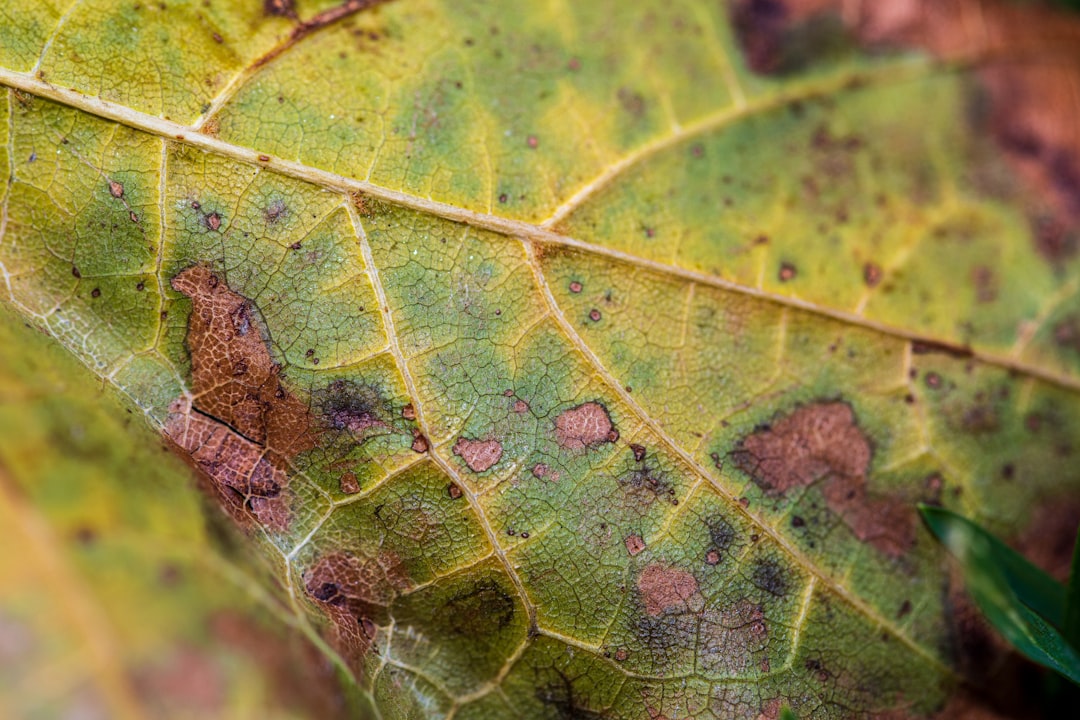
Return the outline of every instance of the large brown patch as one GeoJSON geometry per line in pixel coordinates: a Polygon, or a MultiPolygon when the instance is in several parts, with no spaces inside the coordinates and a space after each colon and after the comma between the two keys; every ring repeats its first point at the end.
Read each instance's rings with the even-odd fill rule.
{"type": "Polygon", "coordinates": [[[565,449],[575,450],[594,446],[607,442],[614,442],[619,436],[604,405],[597,402],[588,402],[562,412],[555,418],[555,433],[558,444],[565,449]]]}
{"type": "Polygon", "coordinates": [[[286,460],[315,445],[309,408],[289,393],[278,378],[280,367],[272,361],[250,302],[227,287],[209,268],[195,265],[179,273],[172,281],[173,288],[191,298],[193,307],[188,322],[187,342],[192,364],[192,397],[178,399],[172,406],[163,432],[176,449],[197,468],[232,517],[241,522],[251,515],[264,526],[277,532],[286,529],[289,523],[286,460]]]}
{"type": "Polygon", "coordinates": [[[905,553],[915,540],[916,518],[911,504],[900,500],[873,496],[867,492],[866,482],[872,455],[870,443],[856,423],[851,408],[843,402],[828,402],[802,406],[789,415],[746,437],[732,455],[737,466],[749,475],[770,496],[783,496],[791,489],[818,485],[829,508],[840,516],[859,540],[868,543],[891,557],[897,557],[905,553]]]}
{"type": "Polygon", "coordinates": [[[653,564],[644,568],[639,576],[637,584],[645,610],[651,616],[657,616],[666,612],[688,612],[691,599],[698,593],[698,583],[695,577],[687,571],[658,564],[653,564]]]}

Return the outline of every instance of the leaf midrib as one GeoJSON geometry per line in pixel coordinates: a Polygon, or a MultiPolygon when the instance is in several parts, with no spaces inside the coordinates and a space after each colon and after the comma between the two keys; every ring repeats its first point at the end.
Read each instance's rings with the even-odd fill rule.
{"type": "MultiPolygon", "coordinates": [[[[56,102],[173,142],[260,167],[343,194],[359,194],[452,221],[545,245],[559,247],[604,257],[657,274],[737,293],[800,310],[913,343],[942,344],[943,338],[876,321],[850,312],[783,295],[670,264],[642,258],[620,250],[583,241],[556,232],[550,227],[630,169],[665,149],[692,137],[724,127],[735,121],[800,100],[837,90],[848,84],[854,76],[842,75],[796,93],[779,93],[763,102],[749,103],[739,110],[725,109],[654,142],[646,144],[598,176],[556,209],[550,218],[537,224],[472,210],[418,196],[232,144],[173,121],[143,113],[103,99],[53,85],[34,76],[0,67],[0,85],[56,102]]],[[[1042,367],[1018,358],[966,347],[965,353],[982,363],[1036,378],[1072,391],[1080,391],[1080,377],[1042,367]]],[[[928,63],[907,61],[886,65],[859,78],[878,82],[907,80],[928,69],[928,63]]]]}

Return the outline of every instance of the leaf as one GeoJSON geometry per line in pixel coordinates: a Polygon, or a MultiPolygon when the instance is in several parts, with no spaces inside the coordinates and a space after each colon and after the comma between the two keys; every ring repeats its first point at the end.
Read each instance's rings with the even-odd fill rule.
{"type": "MultiPolygon", "coordinates": [[[[67,3],[6,3],[0,11],[0,162],[7,166],[0,239],[6,313],[47,333],[185,462],[239,539],[231,553],[185,535],[193,557],[220,555],[251,571],[295,635],[311,639],[340,674],[340,689],[304,682],[344,715],[377,706],[382,717],[777,717],[785,704],[802,717],[951,715],[960,685],[999,690],[993,642],[972,642],[969,607],[939,547],[917,521],[916,501],[939,501],[1027,548],[1051,549],[1077,509],[1080,343],[1075,48],[1075,23],[990,10],[971,24],[972,3],[891,6],[912,12],[850,17],[791,2],[513,3],[331,0],[217,3],[79,0],[67,3]],[[934,27],[981,28],[985,36],[929,32],[934,27]]],[[[127,508],[156,499],[157,443],[132,424],[130,435],[110,434],[115,472],[149,478],[127,508]]],[[[94,394],[85,404],[121,428],[127,415],[94,394]]],[[[66,505],[61,491],[27,503],[51,519],[66,505]]],[[[196,601],[180,637],[210,635],[196,601]]],[[[217,602],[215,575],[199,570],[206,604],[217,602]]],[[[102,485],[69,472],[72,488],[102,485]]],[[[97,385],[71,380],[75,395],[97,385]]],[[[80,455],[57,441],[57,456],[80,455]]]]}
{"type": "Polygon", "coordinates": [[[1064,620],[1061,625],[1065,638],[1073,648],[1080,648],[1080,528],[1078,528],[1076,544],[1073,553],[1072,565],[1065,600],[1064,620]]]}
{"type": "Polygon", "coordinates": [[[940,508],[921,506],[922,515],[935,534],[958,559],[965,574],[967,588],[992,625],[1024,655],[1080,684],[1080,655],[1073,649],[1055,626],[1061,627],[1064,616],[1064,588],[1030,564],[991,535],[961,516],[940,508]],[[1039,610],[1039,606],[1051,612],[1047,614],[1039,610]]]}
{"type": "Polygon", "coordinates": [[[1056,627],[1064,628],[1066,603],[1065,587],[992,535],[965,518],[945,509],[929,506],[920,506],[920,513],[936,536],[941,540],[962,560],[967,557],[964,567],[976,572],[984,564],[988,563],[993,566],[986,571],[992,582],[999,579],[1008,585],[1008,593],[1056,627]]]}
{"type": "Polygon", "coordinates": [[[312,645],[287,632],[285,599],[271,595],[259,569],[241,564],[216,548],[203,519],[203,510],[180,464],[162,453],[152,433],[101,391],[100,382],[53,342],[5,314],[0,317],[0,543],[0,695],[4,717],[133,717],[166,716],[236,717],[257,708],[260,718],[316,717],[335,712],[336,680],[312,645]]]}

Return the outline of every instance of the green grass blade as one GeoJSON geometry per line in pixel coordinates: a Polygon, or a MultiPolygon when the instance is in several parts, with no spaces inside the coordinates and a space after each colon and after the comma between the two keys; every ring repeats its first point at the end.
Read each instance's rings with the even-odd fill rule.
{"type": "Polygon", "coordinates": [[[1078,528],[1075,544],[1068,587],[1065,604],[1065,616],[1063,626],[1064,637],[1076,650],[1080,651],[1080,528],[1078,528]]]}
{"type": "Polygon", "coordinates": [[[944,535],[950,527],[962,525],[970,532],[980,535],[989,546],[988,553],[1005,578],[1016,597],[1024,604],[1055,627],[1064,629],[1065,617],[1065,589],[1063,585],[994,536],[966,518],[940,507],[920,505],[920,510],[925,521],[938,538],[944,540],[944,535]]]}
{"type": "MultiPolygon", "coordinates": [[[[1080,654],[1067,643],[1060,631],[1021,600],[1014,586],[1024,584],[1017,579],[1040,576],[1026,572],[1016,575],[1018,558],[1027,564],[1019,555],[1010,551],[1015,558],[1002,554],[1003,543],[967,519],[941,508],[921,506],[920,510],[930,528],[959,561],[964,571],[968,591],[988,621],[1018,651],[1033,661],[1051,669],[1080,686],[1080,654]]],[[[1020,588],[1030,594],[1031,588],[1020,588]]]]}

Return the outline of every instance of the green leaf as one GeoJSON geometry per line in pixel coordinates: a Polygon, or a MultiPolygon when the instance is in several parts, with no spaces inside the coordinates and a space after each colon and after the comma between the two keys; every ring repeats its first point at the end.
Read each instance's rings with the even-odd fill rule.
{"type": "Polygon", "coordinates": [[[958,560],[964,571],[967,589],[992,626],[996,629],[1019,651],[1032,660],[1061,674],[1076,683],[1080,683],[1080,655],[1051,623],[1060,623],[1063,617],[1061,603],[1052,608],[1058,611],[1056,621],[1033,612],[1033,603],[1045,603],[1045,587],[1038,587],[1051,580],[980,527],[963,517],[944,509],[925,505],[920,507],[923,517],[937,536],[958,560]]]}
{"type": "Polygon", "coordinates": [[[1065,638],[1074,649],[1080,649],[1080,528],[1078,528],[1072,559],[1072,563],[1065,601],[1064,619],[1061,625],[1065,638]]]}
{"type": "Polygon", "coordinates": [[[932,531],[957,554],[953,544],[947,543],[946,538],[956,537],[955,542],[962,542],[969,537],[979,537],[978,555],[974,555],[975,550],[968,551],[973,562],[993,564],[993,568],[986,571],[999,575],[1020,602],[1058,628],[1065,628],[1065,587],[1004,543],[969,520],[944,508],[921,505],[920,512],[932,531]]]}
{"type": "MultiPolygon", "coordinates": [[[[193,693],[172,693],[159,709],[138,672],[169,654],[177,634],[210,654],[219,629],[207,607],[234,602],[234,588],[200,564],[243,569],[244,618],[270,607],[266,645],[253,644],[267,694],[291,678],[320,695],[327,707],[296,714],[474,718],[777,716],[785,704],[804,717],[950,714],[957,688],[986,680],[966,673],[995,659],[971,658],[961,597],[943,551],[917,520],[916,501],[937,501],[1024,545],[1052,547],[1080,486],[1080,264],[1075,129],[1074,24],[1028,22],[966,2],[945,4],[935,27],[981,28],[979,35],[913,48],[911,37],[940,38],[869,4],[849,28],[839,2],[813,18],[802,4],[668,0],[513,3],[464,0],[203,2],[199,0],[20,0],[0,6],[0,309],[12,329],[26,324],[50,338],[33,345],[13,334],[0,353],[14,396],[48,397],[48,418],[6,407],[3,459],[31,508],[61,535],[68,512],[131,537],[128,563],[106,554],[85,570],[59,556],[106,609],[123,594],[107,626],[122,635],[109,686],[148,715],[230,717],[271,700],[244,698],[248,670],[215,675],[239,700],[192,709],[193,693]],[[198,585],[179,611],[148,569],[162,547],[190,552],[198,585]],[[45,346],[71,354],[56,383],[36,390],[30,364],[45,346]],[[318,650],[297,666],[266,652],[293,636],[318,650]],[[339,686],[308,682],[298,668],[333,669],[339,686]],[[98,442],[69,442],[68,409],[98,442]],[[167,521],[172,507],[190,528],[172,538],[167,521]],[[165,464],[162,444],[189,469],[165,464]],[[1034,43],[1025,27],[1056,31],[1034,43]]],[[[0,686],[0,712],[50,698],[51,681],[76,688],[91,660],[60,653],[31,680],[0,686]]],[[[0,573],[0,612],[49,626],[54,616],[28,583],[0,573]]],[[[0,523],[0,570],[38,571],[10,523],[0,523]]],[[[1044,609],[1062,601],[1042,592],[1031,601],[1044,609]]]]}
{"type": "Polygon", "coordinates": [[[797,720],[797,717],[793,711],[788,707],[786,706],[781,709],[780,716],[780,720],[797,720]]]}

